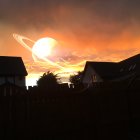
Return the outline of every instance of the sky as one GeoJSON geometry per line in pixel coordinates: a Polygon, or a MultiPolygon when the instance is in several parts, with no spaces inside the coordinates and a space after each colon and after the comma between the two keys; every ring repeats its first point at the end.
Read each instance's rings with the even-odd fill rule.
{"type": "MultiPolygon", "coordinates": [[[[119,61],[123,59],[127,58],[140,52],[140,1],[138,0],[0,0],[0,56],[18,56],[22,57],[29,75],[28,75],[27,79],[29,84],[33,83],[41,74],[48,71],[48,70],[59,73],[65,77],[69,72],[83,70],[86,61],[119,61]],[[57,55],[54,56],[53,63],[56,63],[65,68],[63,70],[46,62],[42,60],[33,61],[32,52],[30,51],[13,38],[13,33],[23,36],[34,41],[44,37],[50,37],[58,41],[58,45],[55,49],[59,50],[57,55]]],[[[23,40],[31,49],[34,44],[28,40],[23,40]]]]}

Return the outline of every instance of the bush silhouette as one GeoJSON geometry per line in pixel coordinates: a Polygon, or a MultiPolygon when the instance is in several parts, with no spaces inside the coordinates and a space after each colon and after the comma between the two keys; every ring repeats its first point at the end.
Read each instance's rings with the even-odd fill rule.
{"type": "Polygon", "coordinates": [[[82,81],[81,81],[83,73],[84,72],[79,71],[77,74],[71,75],[70,76],[69,81],[76,86],[78,86],[82,85],[82,81]]]}
{"type": "Polygon", "coordinates": [[[53,72],[48,71],[48,72],[43,74],[39,79],[37,82],[38,87],[44,88],[56,86],[59,84],[60,80],[60,79],[57,74],[51,73],[53,72]]]}

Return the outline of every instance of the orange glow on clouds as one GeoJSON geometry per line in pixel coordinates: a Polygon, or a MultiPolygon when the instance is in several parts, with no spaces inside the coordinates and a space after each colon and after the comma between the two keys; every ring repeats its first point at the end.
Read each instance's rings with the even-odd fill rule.
{"type": "MultiPolygon", "coordinates": [[[[140,42],[140,37],[135,37],[131,34],[129,32],[125,32],[120,35],[121,36],[116,36],[112,38],[108,38],[104,39],[103,37],[101,38],[91,39],[91,42],[90,42],[86,44],[82,41],[77,43],[77,41],[71,36],[68,38],[59,33],[55,32],[54,35],[51,31],[51,37],[53,36],[53,38],[57,39],[58,42],[61,42],[61,46],[58,55],[59,55],[61,59],[56,59],[55,63],[58,65],[62,66],[60,68],[45,61],[39,60],[41,59],[35,59],[35,60],[31,57],[32,53],[28,54],[30,55],[30,60],[28,60],[24,59],[25,64],[28,71],[29,75],[27,78],[27,84],[30,85],[34,85],[39,77],[45,72],[49,70],[58,74],[63,77],[62,80],[66,82],[68,79],[69,75],[70,75],[78,71],[84,70],[83,69],[86,62],[87,61],[116,61],[116,62],[136,54],[139,53],[140,49],[139,50],[140,42]],[[61,51],[62,48],[63,54],[61,51]]],[[[26,51],[28,50],[23,50],[26,51]]]]}

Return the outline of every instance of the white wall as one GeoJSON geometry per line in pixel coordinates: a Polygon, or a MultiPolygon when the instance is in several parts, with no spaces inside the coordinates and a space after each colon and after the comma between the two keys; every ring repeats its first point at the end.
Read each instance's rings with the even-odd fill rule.
{"type": "Polygon", "coordinates": [[[0,76],[0,85],[1,85],[7,82],[7,81],[18,86],[24,87],[25,85],[25,77],[23,76],[7,76],[3,77],[5,76],[0,76]]]}
{"type": "Polygon", "coordinates": [[[87,67],[85,74],[83,78],[83,84],[86,85],[91,85],[95,82],[103,82],[103,80],[96,72],[92,67],[88,66],[87,67]],[[92,77],[96,76],[96,78],[95,79],[92,77]]]}
{"type": "Polygon", "coordinates": [[[0,85],[4,84],[6,80],[5,81],[5,77],[1,76],[0,79],[0,85]]]}
{"type": "Polygon", "coordinates": [[[18,77],[20,76],[16,76],[15,79],[15,84],[22,87],[26,85],[25,81],[25,77],[23,76],[18,77]]]}

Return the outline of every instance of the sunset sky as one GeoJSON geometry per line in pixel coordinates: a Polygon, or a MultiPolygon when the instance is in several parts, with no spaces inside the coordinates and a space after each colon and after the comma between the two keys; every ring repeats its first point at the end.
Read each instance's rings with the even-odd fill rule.
{"type": "MultiPolygon", "coordinates": [[[[67,73],[78,70],[82,70],[84,66],[84,61],[88,60],[93,61],[118,61],[136,54],[140,52],[140,0],[0,0],[0,56],[18,56],[22,57],[27,69],[29,75],[27,78],[27,85],[32,84],[43,72],[47,72],[49,70],[57,72],[63,74],[64,77],[67,76],[67,73]],[[18,42],[13,37],[13,33],[26,37],[34,41],[44,37],[50,37],[58,41],[58,46],[56,46],[58,53],[52,61],[58,64],[63,66],[65,70],[60,69],[42,60],[34,61],[32,54],[28,49],[24,47],[18,42]]],[[[32,48],[33,44],[31,41],[24,40],[27,45],[32,48]]]]}

